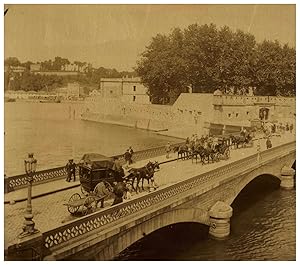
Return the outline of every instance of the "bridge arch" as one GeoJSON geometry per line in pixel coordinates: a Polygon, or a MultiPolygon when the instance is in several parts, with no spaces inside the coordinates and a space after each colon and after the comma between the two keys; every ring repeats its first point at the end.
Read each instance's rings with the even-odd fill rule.
{"type": "Polygon", "coordinates": [[[206,225],[210,224],[208,212],[205,210],[197,208],[177,208],[157,215],[152,218],[133,227],[117,235],[106,244],[105,243],[105,247],[99,250],[94,249],[94,253],[97,253],[94,258],[97,260],[111,260],[124,250],[145,236],[155,231],[173,224],[182,223],[188,223],[192,222],[206,225]]]}
{"type": "Polygon", "coordinates": [[[255,179],[259,177],[266,176],[272,176],[277,179],[281,181],[281,170],[282,166],[283,165],[280,164],[276,165],[265,165],[258,169],[251,172],[247,174],[243,177],[241,179],[236,185],[234,188],[234,192],[232,194],[226,201],[230,206],[236,198],[247,185],[255,179]]]}

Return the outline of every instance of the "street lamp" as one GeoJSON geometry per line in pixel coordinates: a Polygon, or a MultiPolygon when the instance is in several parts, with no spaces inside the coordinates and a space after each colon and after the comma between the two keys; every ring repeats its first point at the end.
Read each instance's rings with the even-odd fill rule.
{"type": "Polygon", "coordinates": [[[24,222],[23,231],[19,236],[19,238],[22,238],[36,233],[40,231],[34,228],[35,224],[33,220],[31,200],[32,194],[32,187],[33,177],[35,173],[36,169],[37,161],[33,156],[34,154],[29,152],[28,157],[28,158],[24,160],[25,171],[27,175],[28,185],[28,190],[27,205],[26,212],[24,216],[25,220],[24,222]]]}

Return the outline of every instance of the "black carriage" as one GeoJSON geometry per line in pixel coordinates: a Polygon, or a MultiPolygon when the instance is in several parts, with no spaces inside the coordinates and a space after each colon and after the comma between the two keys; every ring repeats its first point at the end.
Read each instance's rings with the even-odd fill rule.
{"type": "Polygon", "coordinates": [[[108,183],[106,184],[112,185],[115,180],[116,182],[116,173],[113,169],[113,162],[112,158],[107,157],[100,154],[90,153],[92,154],[85,154],[79,164],[79,175],[81,186],[81,190],[83,194],[87,194],[94,190],[94,189],[98,183],[103,182],[108,183]]]}
{"type": "Polygon", "coordinates": [[[81,185],[81,191],[83,195],[76,193],[71,196],[68,203],[64,204],[68,207],[68,211],[72,214],[76,214],[80,208],[82,208],[81,212],[85,215],[86,214],[98,207],[98,203],[101,202],[101,208],[104,204],[104,199],[111,197],[113,190],[113,183],[116,182],[122,181],[122,174],[121,174],[113,169],[114,164],[113,159],[99,154],[91,153],[89,154],[85,154],[78,165],[79,169],[79,177],[81,185]]]}

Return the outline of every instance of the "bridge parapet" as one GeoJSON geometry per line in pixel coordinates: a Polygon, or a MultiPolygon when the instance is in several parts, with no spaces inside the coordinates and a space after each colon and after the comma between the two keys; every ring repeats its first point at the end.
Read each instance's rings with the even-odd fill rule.
{"type": "MultiPolygon", "coordinates": [[[[245,171],[252,170],[258,166],[257,154],[255,154],[213,170],[169,186],[148,194],[142,197],[134,199],[118,205],[113,206],[110,208],[78,219],[74,221],[49,231],[43,233],[43,243],[45,248],[49,250],[54,250],[58,248],[69,244],[75,241],[81,236],[88,235],[93,232],[98,232],[112,226],[116,226],[121,223],[123,223],[137,214],[142,214],[146,211],[148,213],[155,212],[167,205],[174,205],[170,207],[175,207],[189,200],[193,197],[205,192],[205,186],[210,187],[204,184],[222,183],[228,180],[226,179],[238,176],[245,171]]],[[[261,153],[261,157],[264,162],[270,161],[276,158],[276,153],[282,155],[290,152],[295,149],[295,142],[267,150],[261,153]]]]}

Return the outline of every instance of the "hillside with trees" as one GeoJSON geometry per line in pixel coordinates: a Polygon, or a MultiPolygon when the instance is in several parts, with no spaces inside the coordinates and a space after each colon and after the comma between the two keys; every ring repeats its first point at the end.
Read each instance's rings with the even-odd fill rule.
{"type": "Polygon", "coordinates": [[[286,44],[282,45],[277,41],[264,41],[258,44],[253,35],[240,30],[234,31],[225,26],[218,29],[215,24],[205,25],[193,24],[184,29],[175,28],[169,35],[157,34],[146,48],[138,61],[136,70],[142,81],[149,89],[149,94],[153,103],[173,103],[181,92],[187,92],[190,87],[193,92],[204,93],[211,93],[218,89],[225,91],[231,89],[237,92],[248,87],[255,87],[257,95],[295,96],[296,90],[296,50],[286,44]]]}
{"type": "Polygon", "coordinates": [[[49,60],[34,63],[30,61],[21,63],[17,57],[10,57],[5,60],[4,64],[7,69],[4,76],[5,89],[31,91],[50,91],[57,88],[65,86],[69,82],[78,82],[83,87],[84,87],[87,93],[91,89],[99,87],[100,79],[103,78],[120,78],[126,76],[136,76],[136,72],[122,71],[120,72],[115,69],[111,69],[102,67],[97,68],[93,68],[92,65],[85,62],[75,61],[72,63],[80,67],[87,65],[86,71],[77,73],[77,75],[56,75],[55,72],[62,72],[65,65],[70,65],[70,61],[66,58],[57,57],[53,60],[49,60]],[[42,72],[50,72],[50,74],[46,75],[33,72],[30,71],[30,64],[40,64],[42,72]],[[23,74],[15,74],[10,67],[19,67],[17,66],[25,67],[23,74]],[[51,74],[52,70],[54,74],[51,74]]]}

